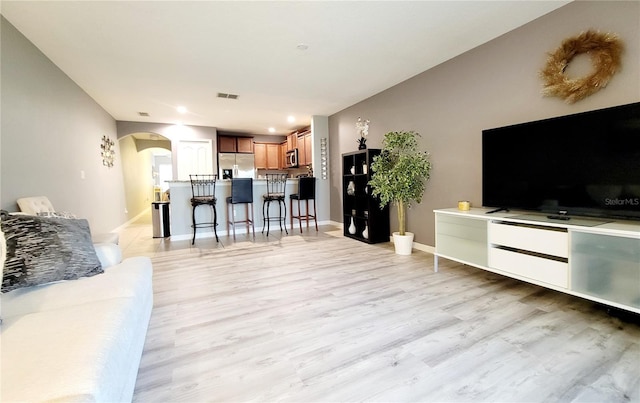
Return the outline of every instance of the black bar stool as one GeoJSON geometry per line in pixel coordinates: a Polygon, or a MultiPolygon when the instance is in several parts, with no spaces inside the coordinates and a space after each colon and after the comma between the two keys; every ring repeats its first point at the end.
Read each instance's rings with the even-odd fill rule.
{"type": "Polygon", "coordinates": [[[249,223],[253,228],[253,235],[255,238],[255,232],[253,206],[253,178],[235,178],[231,180],[231,196],[226,198],[227,206],[227,233],[229,233],[230,224],[233,229],[233,237],[235,240],[235,225],[238,224],[245,223],[247,228],[247,234],[249,234],[249,223]],[[246,219],[241,221],[236,221],[235,218],[233,206],[237,204],[245,204],[245,215],[246,219]],[[249,218],[249,210],[251,213],[251,218],[249,218]],[[249,209],[249,204],[252,207],[249,209]]]}
{"type": "Polygon", "coordinates": [[[316,215],[315,186],[316,177],[303,177],[299,179],[298,194],[290,194],[290,203],[291,225],[293,229],[293,219],[299,219],[300,232],[302,232],[302,221],[306,220],[307,230],[309,227],[309,219],[314,219],[316,231],[318,230],[316,215]],[[301,214],[300,203],[301,199],[306,202],[306,207],[305,214],[301,214]],[[294,215],[293,204],[293,200],[297,200],[297,215],[294,215]],[[313,200],[313,214],[309,214],[309,201],[313,200]]]}
{"type": "Polygon", "coordinates": [[[219,240],[216,229],[217,223],[217,218],[215,190],[215,185],[217,177],[217,174],[213,174],[197,175],[189,175],[192,189],[192,197],[190,200],[192,207],[192,223],[193,233],[192,246],[195,242],[197,228],[209,228],[213,227],[217,243],[219,240]],[[196,219],[195,212],[197,207],[203,205],[212,207],[213,213],[213,221],[196,223],[196,219]]]}
{"type": "Polygon", "coordinates": [[[286,234],[288,234],[286,227],[286,211],[285,192],[286,188],[287,174],[266,174],[267,193],[263,195],[263,225],[262,234],[264,231],[265,223],[267,228],[267,237],[269,234],[270,221],[279,221],[280,229],[282,232],[284,222],[284,229],[286,234]],[[278,217],[271,217],[269,209],[271,202],[278,202],[279,212],[278,217]],[[282,213],[282,208],[284,208],[284,216],[282,213]]]}

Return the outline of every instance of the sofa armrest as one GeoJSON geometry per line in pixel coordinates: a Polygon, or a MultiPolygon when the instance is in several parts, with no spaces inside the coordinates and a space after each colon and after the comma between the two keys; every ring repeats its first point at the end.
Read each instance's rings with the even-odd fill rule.
{"type": "Polygon", "coordinates": [[[122,262],[122,253],[120,248],[117,244],[111,243],[95,243],[94,246],[96,253],[101,264],[103,269],[108,267],[113,266],[122,262]]]}

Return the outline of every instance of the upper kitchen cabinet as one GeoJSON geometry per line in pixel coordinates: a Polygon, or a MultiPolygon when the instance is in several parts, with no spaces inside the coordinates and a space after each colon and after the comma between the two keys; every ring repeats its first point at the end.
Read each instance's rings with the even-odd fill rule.
{"type": "Polygon", "coordinates": [[[280,159],[279,161],[280,169],[287,169],[287,154],[288,148],[287,141],[285,141],[280,144],[280,159]]]}
{"type": "Polygon", "coordinates": [[[220,136],[218,136],[218,152],[223,153],[254,153],[253,146],[253,138],[251,137],[220,136]]]}
{"type": "Polygon", "coordinates": [[[253,147],[253,138],[249,137],[237,137],[237,152],[240,153],[252,153],[254,152],[253,147]]]}
{"type": "Polygon", "coordinates": [[[280,145],[276,143],[254,143],[255,153],[255,165],[257,169],[266,169],[275,170],[280,169],[280,145]]]}
{"type": "Polygon", "coordinates": [[[297,147],[299,151],[299,164],[300,166],[312,164],[312,151],[311,130],[307,128],[307,130],[299,132],[297,135],[297,147]]]}
{"type": "Polygon", "coordinates": [[[267,169],[267,158],[266,143],[255,143],[254,146],[255,154],[254,152],[255,158],[255,165],[256,169],[267,169]]]}
{"type": "Polygon", "coordinates": [[[285,151],[290,151],[296,149],[298,146],[297,142],[298,136],[298,132],[293,132],[287,136],[287,140],[286,145],[287,143],[287,150],[285,151]]]}

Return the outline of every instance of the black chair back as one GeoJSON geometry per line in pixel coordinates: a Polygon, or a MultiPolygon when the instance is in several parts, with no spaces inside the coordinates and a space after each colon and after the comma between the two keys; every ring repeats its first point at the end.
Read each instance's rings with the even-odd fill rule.
{"type": "Polygon", "coordinates": [[[286,188],[287,174],[266,174],[267,186],[267,196],[272,197],[284,197],[286,188]]]}
{"type": "Polygon", "coordinates": [[[298,197],[300,200],[304,200],[315,199],[315,187],[316,177],[300,177],[299,180],[299,186],[298,197]]]}
{"type": "Polygon", "coordinates": [[[210,199],[215,198],[215,185],[217,178],[217,174],[193,174],[189,175],[191,184],[192,191],[192,195],[193,199],[210,199]]]}
{"type": "Polygon", "coordinates": [[[231,185],[231,204],[244,203],[253,203],[253,178],[233,178],[231,185]]]}

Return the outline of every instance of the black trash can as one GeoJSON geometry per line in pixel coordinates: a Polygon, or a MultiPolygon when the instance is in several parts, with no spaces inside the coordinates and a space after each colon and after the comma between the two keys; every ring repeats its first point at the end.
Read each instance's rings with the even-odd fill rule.
{"type": "Polygon", "coordinates": [[[156,238],[161,238],[170,236],[169,204],[169,202],[152,202],[152,215],[153,237],[156,238]]]}

